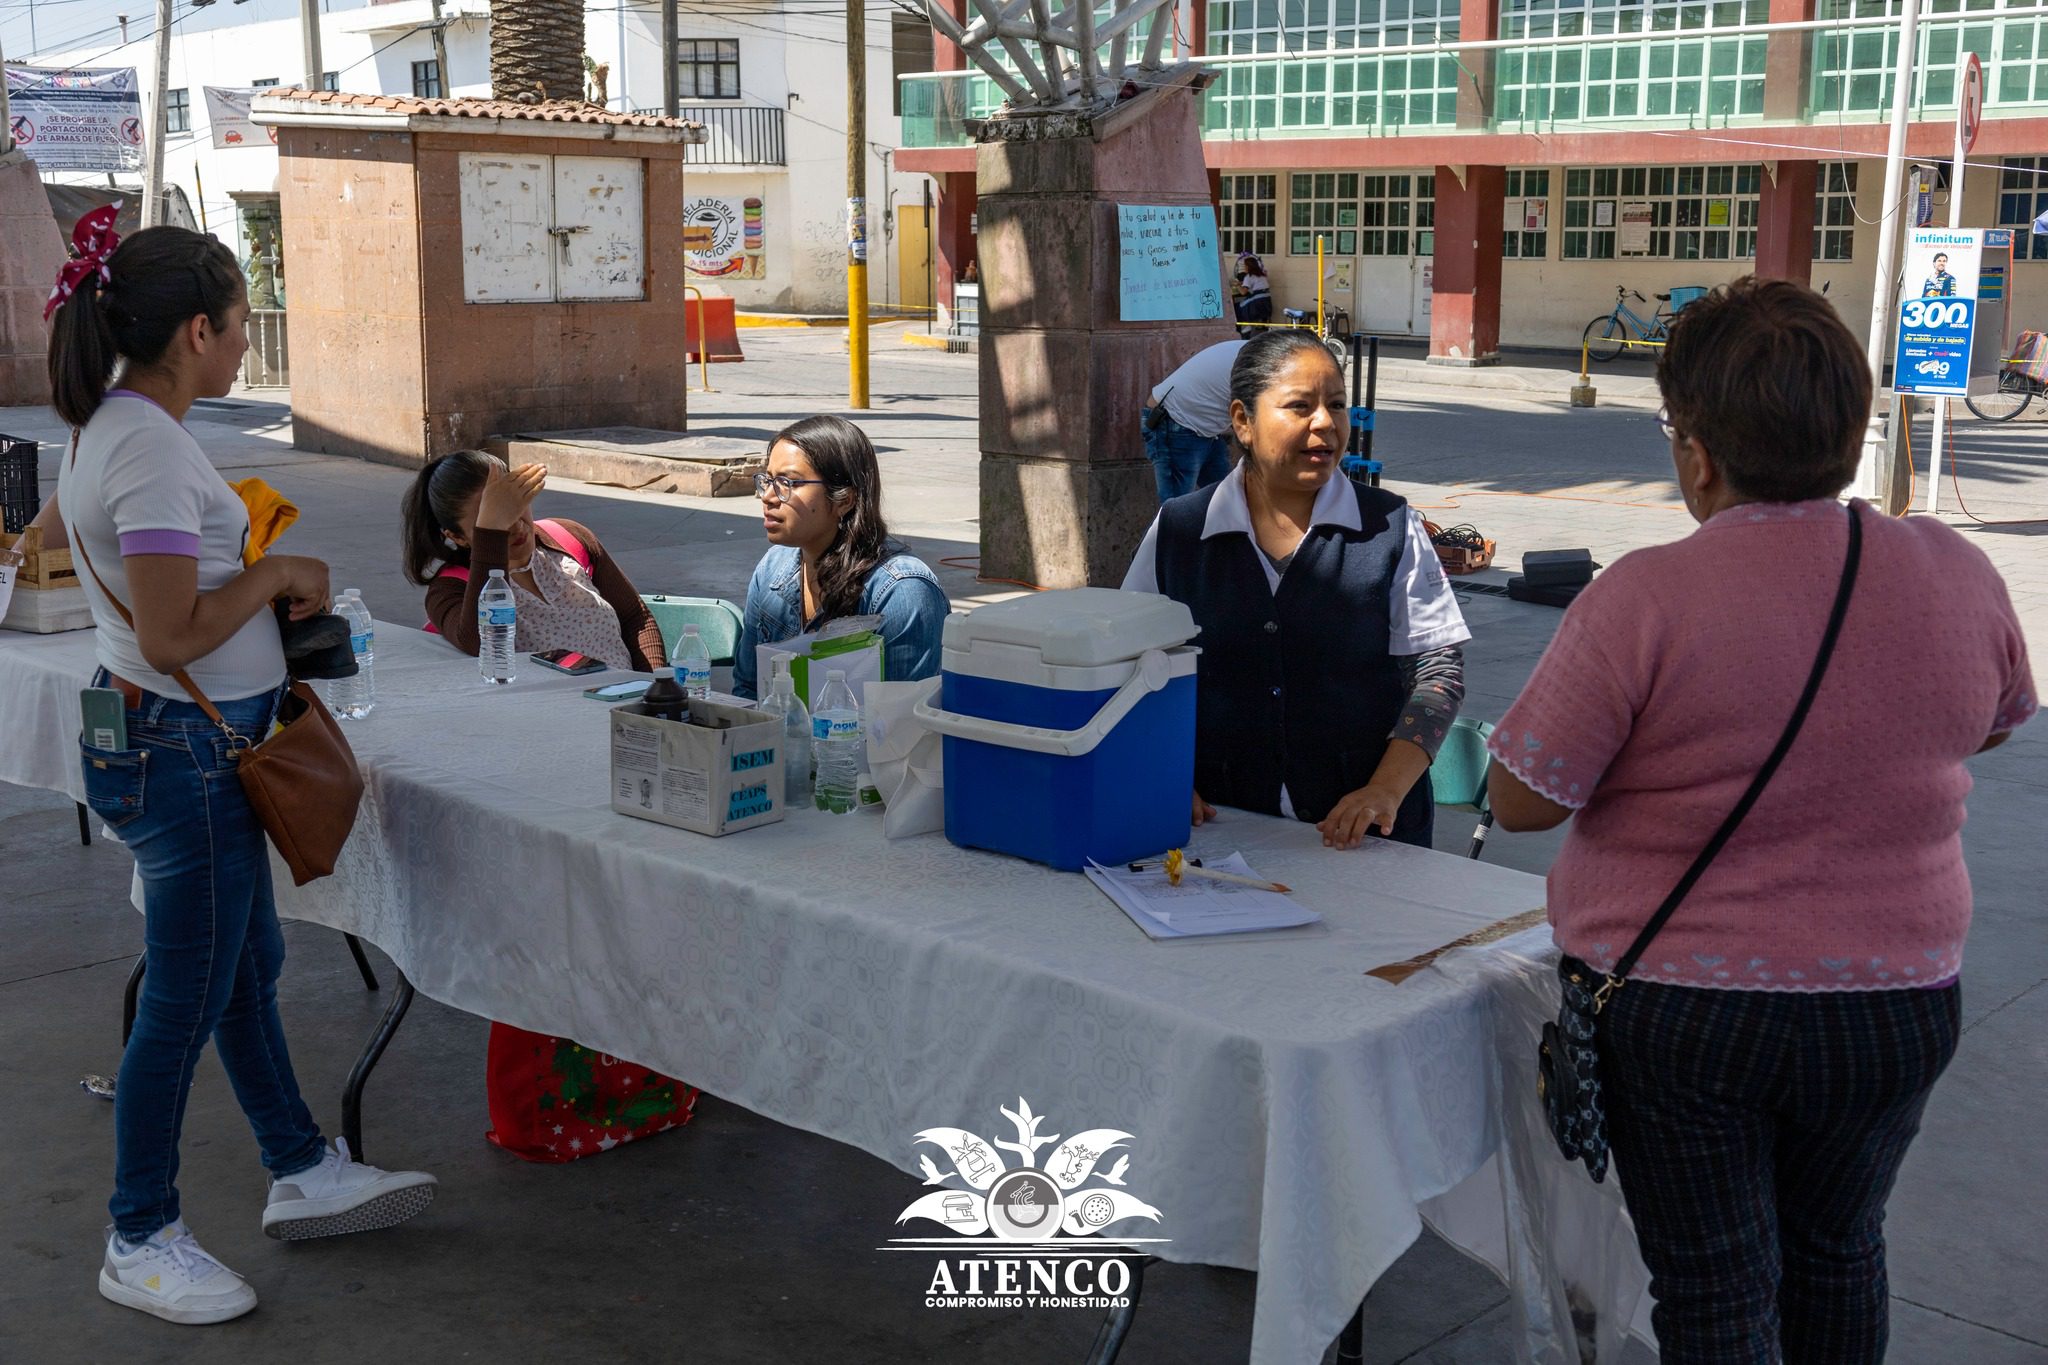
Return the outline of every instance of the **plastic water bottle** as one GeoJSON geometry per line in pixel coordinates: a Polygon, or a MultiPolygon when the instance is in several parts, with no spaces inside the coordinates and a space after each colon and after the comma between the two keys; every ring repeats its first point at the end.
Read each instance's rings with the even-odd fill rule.
{"type": "Polygon", "coordinates": [[[856,809],[858,776],[865,766],[865,748],[860,708],[842,670],[831,670],[819,696],[812,727],[817,773],[815,804],[818,809],[837,814],[853,813],[856,809]]]}
{"type": "Polygon", "coordinates": [[[516,675],[516,600],[503,570],[493,569],[479,598],[478,617],[480,673],[486,685],[503,685],[511,683],[516,675]]]}
{"type": "Polygon", "coordinates": [[[785,813],[790,814],[809,806],[812,801],[812,720],[801,698],[795,694],[788,655],[777,655],[774,661],[774,674],[768,696],[760,702],[759,709],[765,713],[781,717],[783,722],[785,813]]]}
{"type": "Polygon", "coordinates": [[[328,686],[326,697],[330,710],[339,718],[346,720],[359,719],[368,715],[375,705],[374,664],[374,622],[358,589],[346,589],[334,607],[334,612],[349,623],[352,649],[357,669],[353,677],[334,680],[328,686]]]}
{"type": "Polygon", "coordinates": [[[671,653],[670,664],[687,697],[695,699],[707,699],[710,692],[711,663],[709,653],[695,626],[685,626],[671,653]]]}

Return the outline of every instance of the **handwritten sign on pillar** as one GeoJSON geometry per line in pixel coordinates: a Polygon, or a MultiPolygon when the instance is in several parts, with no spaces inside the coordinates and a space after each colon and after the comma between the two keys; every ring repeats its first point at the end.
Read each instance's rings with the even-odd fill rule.
{"type": "Polygon", "coordinates": [[[1217,249],[1217,232],[1213,207],[1206,205],[1151,206],[1119,204],[1120,318],[1126,321],[1158,321],[1221,318],[1224,314],[1224,293],[1217,249]]]}

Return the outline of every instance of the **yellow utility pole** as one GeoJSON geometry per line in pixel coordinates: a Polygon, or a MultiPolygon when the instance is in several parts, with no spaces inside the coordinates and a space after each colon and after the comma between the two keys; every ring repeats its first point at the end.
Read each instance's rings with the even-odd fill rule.
{"type": "Polygon", "coordinates": [[[864,0],[847,0],[848,90],[847,166],[848,226],[848,299],[850,370],[848,407],[858,410],[870,408],[867,262],[868,252],[865,159],[866,54],[864,0]]]}

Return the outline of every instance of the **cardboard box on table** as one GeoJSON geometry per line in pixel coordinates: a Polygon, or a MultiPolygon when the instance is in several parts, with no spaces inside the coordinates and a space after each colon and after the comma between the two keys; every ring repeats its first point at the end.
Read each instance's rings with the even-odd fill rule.
{"type": "Polygon", "coordinates": [[[616,812],[715,837],[784,819],[782,724],[777,717],[749,708],[696,700],[690,703],[690,722],[676,722],[649,715],[641,702],[614,707],[611,714],[612,809],[616,812]]]}

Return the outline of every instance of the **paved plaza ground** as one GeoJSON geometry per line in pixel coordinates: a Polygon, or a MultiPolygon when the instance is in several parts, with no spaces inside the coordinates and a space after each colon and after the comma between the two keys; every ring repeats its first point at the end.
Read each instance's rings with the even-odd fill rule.
{"type": "MultiPolygon", "coordinates": [[[[1090,1313],[924,1310],[924,1271],[873,1251],[911,1183],[883,1161],[707,1097],[690,1129],[562,1169],[524,1165],[485,1144],[484,1022],[421,998],[373,1081],[365,1105],[370,1159],[436,1170],[443,1192],[426,1216],[388,1233],[288,1247],[260,1235],[263,1178],[248,1130],[210,1053],[188,1110],[181,1184],[191,1225],[263,1298],[258,1313],[222,1328],[178,1329],[104,1303],[94,1289],[111,1167],[111,1106],[79,1089],[79,1076],[117,1067],[121,986],[141,942],[141,919],[127,908],[130,861],[116,843],[80,847],[68,801],[0,785],[0,1227],[0,1361],[13,1365],[527,1362],[1080,1362],[1097,1325],[1090,1313]]],[[[2042,934],[2048,723],[1978,761],[1965,841],[1978,898],[1964,981],[1965,1034],[1890,1207],[1894,1361],[1902,1365],[2048,1365],[2048,1200],[2041,1192],[2048,1113],[2048,937],[2042,934]]],[[[1587,545],[1599,561],[1688,533],[1638,364],[1589,411],[1566,406],[1567,374],[1541,362],[1481,383],[1424,384],[1412,365],[1390,365],[1377,430],[1388,482],[1441,523],[1473,522],[1499,542],[1503,567],[1530,549],[1587,545]]],[[[876,332],[873,412],[856,415],[880,445],[891,526],[933,564],[958,607],[1008,590],[977,583],[976,358],[908,347],[887,327],[876,332]]],[[[260,473],[303,510],[280,549],[327,558],[337,587],[359,587],[378,618],[416,625],[422,596],[398,572],[398,506],[406,471],[292,451],[283,394],[251,392],[195,409],[189,425],[230,478],[260,473]]],[[[593,526],[642,590],[740,597],[763,544],[751,499],[700,500],[565,483],[545,494],[542,510],[593,526]]],[[[1367,1359],[1379,1365],[1503,1365],[1512,1358],[1504,1291],[1491,1275],[1426,1234],[1367,1301],[1367,1359]]],[[[842,409],[844,333],[815,329],[746,333],[748,363],[713,367],[714,395],[692,395],[692,429],[762,438],[796,416],[842,409]]],[[[281,997],[301,1082],[331,1132],[346,1071],[381,1011],[332,931],[293,924],[281,997]]],[[[1133,1365],[1241,1361],[1249,1341],[1253,1277],[1243,1271],[1155,1266],[1123,1359],[1133,1365]]],[[[1964,423],[1957,441],[1963,496],[1987,520],[2048,516],[2048,428],[1964,423]]],[[[1561,619],[1554,611],[1468,590],[1470,715],[1498,718],[1561,619]]],[[[2048,647],[2048,527],[1981,527],[1962,517],[1945,481],[1942,512],[1999,564],[2037,652],[2048,647]]],[[[1540,874],[1560,836],[1495,834],[1487,858],[1540,874]]],[[[61,430],[48,410],[2,409],[0,430],[46,440],[44,474],[53,480],[61,430]]],[[[1445,816],[1438,844],[1462,852],[1470,822],[1445,816]]]]}

